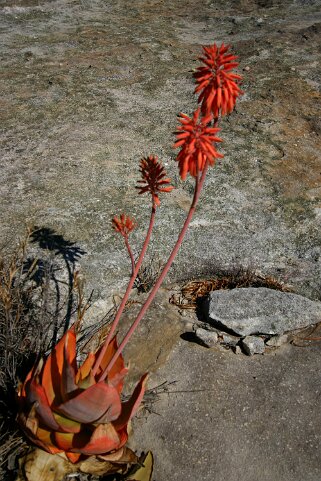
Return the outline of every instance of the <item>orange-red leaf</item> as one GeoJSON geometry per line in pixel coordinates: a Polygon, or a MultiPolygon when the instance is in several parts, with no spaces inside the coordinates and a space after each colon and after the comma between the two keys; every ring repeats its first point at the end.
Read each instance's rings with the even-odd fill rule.
{"type": "Polygon", "coordinates": [[[90,352],[87,356],[87,357],[81,366],[80,366],[76,375],[76,379],[75,379],[77,384],[88,376],[93,366],[96,359],[96,358],[95,354],[91,353],[90,352]]]}
{"type": "Polygon", "coordinates": [[[83,423],[92,423],[100,419],[104,419],[104,422],[109,422],[117,418],[121,411],[121,404],[118,392],[115,388],[105,383],[105,380],[98,383],[81,392],[73,398],[59,405],[56,409],[56,411],[76,421],[83,423]]]}
{"type": "MultiPolygon", "coordinates": [[[[73,433],[67,433],[55,432],[54,435],[55,441],[57,445],[60,449],[64,451],[68,451],[72,448],[73,444],[74,438],[77,435],[73,433]]],[[[85,437],[84,442],[85,443],[86,442],[86,438],[85,437]]]]}
{"type": "Polygon", "coordinates": [[[113,450],[118,449],[122,446],[120,445],[121,439],[112,424],[108,423],[109,424],[101,424],[96,428],[91,437],[89,442],[85,446],[81,447],[74,447],[69,450],[76,451],[86,455],[101,454],[107,453],[113,450]]]}
{"type": "Polygon", "coordinates": [[[144,374],[137,385],[130,399],[122,404],[122,409],[119,418],[115,421],[113,423],[116,429],[119,430],[127,426],[128,423],[139,407],[144,395],[148,374],[144,374]]]}
{"type": "Polygon", "coordinates": [[[36,412],[42,422],[46,427],[54,430],[60,428],[54,418],[51,410],[44,390],[42,386],[38,384],[34,378],[26,385],[26,399],[30,405],[34,404],[36,412]]]}
{"type": "Polygon", "coordinates": [[[52,405],[53,403],[58,404],[62,401],[61,390],[62,383],[61,380],[64,361],[64,350],[65,342],[67,342],[67,348],[69,352],[69,361],[76,369],[76,338],[75,327],[72,326],[59,341],[47,359],[44,366],[42,376],[42,385],[44,388],[49,404],[52,405]]]}

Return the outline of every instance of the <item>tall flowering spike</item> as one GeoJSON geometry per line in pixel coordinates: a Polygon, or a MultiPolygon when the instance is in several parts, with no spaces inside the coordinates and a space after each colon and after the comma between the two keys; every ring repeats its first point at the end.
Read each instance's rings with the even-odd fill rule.
{"type": "Polygon", "coordinates": [[[234,55],[227,53],[230,47],[223,44],[219,48],[215,43],[210,46],[203,46],[203,52],[204,56],[199,58],[205,65],[197,68],[197,72],[193,73],[197,86],[194,93],[200,93],[198,101],[201,105],[202,114],[205,116],[212,115],[216,118],[221,114],[223,116],[233,111],[238,96],[243,93],[240,89],[238,84],[243,77],[231,71],[238,66],[238,62],[234,62],[238,57],[234,55]]]}
{"type": "Polygon", "coordinates": [[[176,135],[177,140],[174,145],[174,149],[180,147],[181,149],[177,156],[177,160],[179,164],[179,169],[182,180],[184,180],[189,172],[195,178],[201,173],[207,161],[213,166],[216,158],[222,158],[224,155],[216,151],[215,143],[223,141],[215,135],[221,130],[218,128],[209,127],[210,117],[204,118],[200,116],[200,108],[198,108],[191,118],[182,113],[178,116],[181,123],[177,128],[176,135]]]}
{"type": "Polygon", "coordinates": [[[143,185],[136,186],[137,189],[139,189],[139,194],[142,194],[149,191],[152,196],[153,204],[159,206],[160,202],[158,195],[159,192],[170,192],[173,188],[173,186],[168,185],[172,180],[166,177],[166,172],[161,162],[159,161],[157,156],[151,155],[140,160],[140,171],[142,179],[137,182],[143,185]]]}
{"type": "Polygon", "coordinates": [[[134,220],[125,214],[121,214],[119,218],[115,216],[112,220],[112,224],[113,228],[116,232],[119,232],[122,236],[127,238],[128,236],[131,232],[136,226],[136,224],[134,220]]]}

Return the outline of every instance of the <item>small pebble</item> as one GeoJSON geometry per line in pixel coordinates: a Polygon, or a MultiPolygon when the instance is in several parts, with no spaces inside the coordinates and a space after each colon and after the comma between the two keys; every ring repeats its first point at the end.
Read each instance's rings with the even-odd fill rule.
{"type": "Polygon", "coordinates": [[[245,66],[243,70],[246,71],[250,71],[250,67],[249,66],[245,66]]]}
{"type": "Polygon", "coordinates": [[[279,347],[284,344],[288,342],[288,335],[284,334],[285,335],[280,335],[271,337],[266,343],[267,346],[272,347],[279,347]]]}
{"type": "Polygon", "coordinates": [[[213,331],[209,331],[202,328],[198,328],[195,332],[196,337],[200,340],[201,340],[203,344],[207,347],[212,347],[217,344],[218,340],[218,336],[217,332],[213,331]]]}
{"type": "Polygon", "coordinates": [[[246,336],[242,341],[242,347],[245,353],[251,356],[255,354],[263,354],[265,350],[265,345],[263,339],[259,337],[255,336],[246,336]]]}
{"type": "Polygon", "coordinates": [[[237,346],[235,345],[239,342],[240,338],[236,336],[233,336],[228,334],[222,333],[222,342],[227,345],[232,346],[237,346]]]}
{"type": "Polygon", "coordinates": [[[194,323],[190,321],[186,321],[184,326],[187,331],[193,331],[194,329],[194,323]]]}

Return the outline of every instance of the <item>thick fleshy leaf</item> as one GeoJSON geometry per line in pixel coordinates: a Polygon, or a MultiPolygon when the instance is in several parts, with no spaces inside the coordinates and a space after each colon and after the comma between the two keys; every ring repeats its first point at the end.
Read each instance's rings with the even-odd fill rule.
{"type": "Polygon", "coordinates": [[[128,368],[123,368],[122,370],[110,378],[108,375],[108,380],[109,384],[116,388],[120,395],[121,391],[122,393],[123,383],[124,377],[126,376],[128,372],[128,368]]]}
{"type": "Polygon", "coordinates": [[[55,419],[59,426],[59,431],[69,433],[79,433],[82,428],[82,424],[76,421],[70,419],[57,413],[53,412],[53,415],[55,419]]]}
{"type": "Polygon", "coordinates": [[[39,422],[36,411],[35,406],[36,405],[33,405],[27,417],[24,412],[20,412],[18,416],[18,420],[20,424],[23,428],[28,430],[28,433],[31,433],[32,435],[36,435],[39,424],[39,422]]]}
{"type": "Polygon", "coordinates": [[[87,389],[92,386],[96,384],[97,384],[95,377],[92,373],[91,371],[88,376],[85,378],[81,380],[79,380],[78,385],[79,388],[82,389],[87,389]]]}
{"type": "MultiPolygon", "coordinates": [[[[77,391],[78,387],[75,382],[75,375],[76,375],[74,359],[70,358],[68,340],[70,336],[68,333],[64,347],[64,360],[61,381],[61,396],[63,401],[67,401],[70,397],[73,392],[77,391]]],[[[76,345],[75,348],[76,350],[76,345]]]]}
{"type": "Polygon", "coordinates": [[[48,428],[55,430],[60,428],[56,421],[49,406],[47,398],[43,387],[38,384],[34,377],[26,386],[26,398],[29,404],[30,405],[34,404],[36,412],[43,424],[48,428]]]}
{"type": "Polygon", "coordinates": [[[61,451],[54,445],[52,437],[52,431],[40,428],[39,429],[37,416],[34,405],[27,418],[23,413],[19,413],[18,420],[27,437],[35,444],[48,452],[54,454],[61,451]]]}
{"type": "MultiPolygon", "coordinates": [[[[118,348],[117,339],[116,341],[116,335],[110,342],[104,355],[102,360],[98,371],[96,375],[96,379],[99,379],[100,375],[104,372],[110,361],[116,352],[118,348]]],[[[120,372],[125,368],[124,360],[122,356],[123,355],[119,355],[115,363],[112,368],[108,374],[108,378],[112,383],[113,378],[120,372]]],[[[116,387],[119,393],[120,393],[123,387],[123,381],[119,381],[116,387]]],[[[99,349],[96,354],[96,360],[100,353],[101,349],[99,349]]]]}
{"type": "Polygon", "coordinates": [[[148,374],[144,374],[137,385],[130,399],[122,404],[121,414],[117,420],[113,422],[114,425],[117,431],[127,426],[128,423],[139,407],[144,395],[146,383],[147,382],[148,374]]]}
{"type": "Polygon", "coordinates": [[[101,424],[97,426],[90,439],[87,445],[81,448],[75,447],[69,450],[75,452],[79,452],[86,455],[94,455],[107,453],[121,447],[120,444],[121,440],[117,432],[111,423],[106,424],[101,424]]]}
{"type": "Polygon", "coordinates": [[[59,341],[48,357],[45,363],[42,375],[42,384],[46,393],[47,398],[50,405],[55,404],[59,404],[62,402],[61,389],[62,384],[61,379],[63,369],[65,344],[67,341],[67,347],[69,354],[69,361],[73,366],[76,371],[76,339],[75,328],[73,325],[59,341]]]}
{"type": "MultiPolygon", "coordinates": [[[[67,433],[55,432],[54,435],[55,442],[60,449],[66,452],[67,451],[71,451],[69,450],[73,447],[74,439],[76,435],[73,433],[67,433]]],[[[84,436],[83,442],[86,443],[86,437],[84,436]]]]}
{"type": "Polygon", "coordinates": [[[70,462],[74,464],[78,462],[81,456],[81,455],[82,454],[78,453],[65,452],[65,454],[69,460],[70,462]]]}
{"type": "Polygon", "coordinates": [[[89,374],[91,370],[96,359],[96,357],[94,353],[88,353],[87,357],[81,366],[80,366],[76,375],[76,379],[75,379],[77,384],[87,377],[89,374]]]}
{"type": "Polygon", "coordinates": [[[121,411],[121,404],[119,395],[116,389],[102,381],[94,385],[83,391],[72,399],[58,406],[55,410],[60,413],[76,421],[83,423],[92,423],[103,417],[109,422],[117,419],[121,411]]]}
{"type": "Polygon", "coordinates": [[[55,445],[53,437],[53,434],[51,430],[47,430],[42,428],[38,428],[37,432],[36,441],[34,441],[37,445],[44,448],[44,449],[52,454],[55,454],[61,452],[61,448],[60,450],[59,447],[55,445]]]}

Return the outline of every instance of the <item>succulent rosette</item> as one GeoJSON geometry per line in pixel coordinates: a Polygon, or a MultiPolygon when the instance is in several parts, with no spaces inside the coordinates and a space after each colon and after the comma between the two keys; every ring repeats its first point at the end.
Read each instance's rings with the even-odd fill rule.
{"type": "Polygon", "coordinates": [[[45,360],[41,360],[29,373],[24,382],[18,389],[18,400],[20,407],[18,417],[18,421],[28,438],[36,445],[52,454],[64,453],[72,463],[93,455],[105,460],[120,459],[128,438],[128,422],[137,410],[143,397],[147,375],[143,375],[130,398],[125,402],[121,401],[124,377],[128,371],[125,367],[123,358],[120,354],[105,380],[99,380],[117,349],[116,337],[111,340],[95,374],[92,369],[101,351],[88,354],[84,362],[78,367],[76,357],[76,331],[73,325],[65,334],[45,360]]]}

